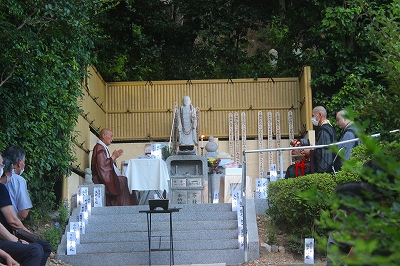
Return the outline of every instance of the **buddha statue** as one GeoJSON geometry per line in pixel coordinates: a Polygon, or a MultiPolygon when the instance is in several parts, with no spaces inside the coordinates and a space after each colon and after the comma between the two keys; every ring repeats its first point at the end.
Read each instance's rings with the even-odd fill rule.
{"type": "Polygon", "coordinates": [[[191,103],[191,100],[189,96],[184,96],[182,100],[182,104],[178,111],[177,119],[179,136],[179,145],[197,145],[198,141],[197,132],[197,112],[191,103]]]}

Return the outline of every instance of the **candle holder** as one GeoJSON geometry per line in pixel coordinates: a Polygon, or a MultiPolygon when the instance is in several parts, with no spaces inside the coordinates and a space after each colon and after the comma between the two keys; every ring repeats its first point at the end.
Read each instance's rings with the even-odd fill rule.
{"type": "Polygon", "coordinates": [[[200,146],[201,150],[201,156],[203,156],[204,145],[204,141],[205,135],[204,134],[200,136],[201,138],[200,146]]]}

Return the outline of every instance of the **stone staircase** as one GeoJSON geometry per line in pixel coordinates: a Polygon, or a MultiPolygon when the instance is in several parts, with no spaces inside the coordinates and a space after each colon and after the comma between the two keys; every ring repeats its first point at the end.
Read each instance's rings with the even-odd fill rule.
{"type": "MultiPolygon", "coordinates": [[[[246,206],[249,247],[246,251],[239,249],[238,238],[237,213],[231,211],[231,204],[227,203],[217,204],[190,204],[170,205],[170,208],[182,208],[178,213],[172,213],[174,248],[174,265],[209,264],[223,263],[227,265],[236,265],[259,258],[259,243],[254,200],[246,200],[246,206]]],[[[73,265],[110,265],[114,266],[125,265],[149,265],[149,259],[146,214],[138,211],[150,209],[147,205],[133,206],[109,207],[93,208],[86,227],[86,233],[81,236],[81,240],[77,247],[77,255],[66,255],[66,233],[63,237],[57,251],[57,259],[67,262],[73,265]]],[[[152,227],[153,235],[169,236],[169,214],[152,214],[152,227]]],[[[151,265],[169,265],[170,251],[151,251],[151,265]]],[[[153,238],[151,243],[163,248],[169,248],[169,237],[153,238]]],[[[76,208],[70,218],[70,222],[76,220],[76,208]]],[[[70,231],[68,225],[65,231],[70,231]]]]}

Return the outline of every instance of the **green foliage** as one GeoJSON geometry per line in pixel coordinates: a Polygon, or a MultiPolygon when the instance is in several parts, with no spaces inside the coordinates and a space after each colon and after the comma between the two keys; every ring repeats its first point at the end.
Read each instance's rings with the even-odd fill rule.
{"type": "MultiPolygon", "coordinates": [[[[266,213],[278,227],[288,235],[287,242],[287,248],[291,251],[300,254],[304,251],[304,237],[315,237],[319,243],[324,242],[326,247],[326,236],[328,231],[324,228],[319,226],[320,215],[330,208],[327,200],[338,186],[348,182],[360,180],[358,172],[362,167],[363,163],[370,158],[366,153],[366,147],[363,145],[359,145],[352,150],[352,157],[344,163],[342,170],[338,172],[335,176],[327,173],[316,173],[271,183],[268,187],[268,198],[269,208],[266,213]]],[[[324,252],[324,246],[319,246],[319,251],[324,252]]]]}
{"type": "Polygon", "coordinates": [[[366,146],[362,144],[357,146],[353,148],[351,152],[351,156],[349,160],[344,162],[340,172],[338,172],[337,175],[340,178],[345,178],[351,176],[355,178],[354,181],[358,175],[358,173],[354,170],[361,169],[363,165],[367,160],[371,159],[371,156],[368,155],[366,146]]]}
{"type": "MultiPolygon", "coordinates": [[[[369,12],[384,12],[388,10],[394,10],[390,13],[396,14],[396,8],[388,7],[386,3],[395,1],[376,1],[372,3],[367,1],[324,1],[306,0],[286,3],[285,8],[273,10],[271,22],[267,33],[269,44],[279,52],[278,65],[276,71],[287,75],[296,75],[305,64],[311,66],[312,72],[313,100],[315,104],[321,104],[326,105],[332,119],[337,111],[349,107],[358,112],[361,116],[360,121],[370,120],[372,124],[368,129],[375,133],[378,128],[373,124],[381,122],[372,111],[370,101],[378,98],[374,98],[387,88],[385,81],[381,75],[383,66],[376,64],[375,59],[379,57],[381,43],[388,44],[383,39],[383,32],[378,33],[382,38],[379,43],[368,28],[376,23],[369,12]],[[365,110],[368,106],[369,110],[365,110]]],[[[391,36],[399,38],[397,23],[389,28],[392,30],[391,36]]]]}
{"type": "MultiPolygon", "coordinates": [[[[386,176],[377,176],[363,169],[363,164],[368,160],[373,159],[389,174],[398,178],[400,162],[400,144],[397,133],[390,136],[395,140],[390,142],[370,137],[362,133],[360,137],[363,144],[353,148],[351,158],[345,162],[341,170],[334,177],[330,174],[311,174],[286,180],[279,180],[269,185],[268,190],[268,197],[269,207],[267,214],[276,226],[285,231],[288,236],[287,241],[287,249],[300,254],[304,249],[303,239],[307,237],[313,237],[317,239],[318,251],[326,252],[327,234],[334,228],[345,233],[339,236],[348,239],[352,232],[360,232],[360,234],[366,234],[368,230],[373,231],[378,239],[371,239],[371,243],[359,247],[361,253],[368,252],[374,256],[378,248],[387,247],[390,241],[395,241],[396,236],[385,238],[381,235],[392,230],[399,220],[398,215],[392,211],[397,208],[398,203],[394,203],[386,209],[380,207],[381,202],[370,205],[360,204],[360,202],[351,203],[351,207],[365,212],[371,208],[377,211],[368,220],[371,224],[371,228],[367,225],[365,229],[360,229],[360,220],[352,220],[346,225],[331,220],[339,208],[340,204],[332,193],[339,185],[350,182],[363,180],[375,184],[385,192],[387,197],[391,199],[400,192],[400,188],[396,185],[398,181],[389,182],[386,176]],[[383,217],[389,218],[383,222],[377,223],[383,217]]],[[[379,257],[373,260],[380,261],[379,257]]]]}
{"type": "Polygon", "coordinates": [[[66,198],[66,201],[60,201],[59,206],[58,204],[58,209],[56,218],[52,226],[46,227],[46,231],[43,234],[45,242],[46,241],[52,246],[52,250],[57,250],[61,238],[64,232],[69,216],[69,212],[68,201],[66,198]]]}
{"type": "Polygon", "coordinates": [[[267,228],[267,235],[268,243],[271,245],[277,244],[276,234],[277,232],[275,225],[275,224],[269,222],[266,226],[267,228]]]}
{"type": "Polygon", "coordinates": [[[323,99],[324,95],[320,95],[321,102],[326,104],[327,108],[334,114],[345,107],[349,107],[357,112],[357,121],[367,122],[366,131],[371,133],[382,132],[386,132],[400,127],[400,120],[397,114],[392,110],[399,110],[400,106],[399,95],[400,82],[398,73],[400,68],[399,64],[400,60],[398,44],[400,40],[399,23],[399,11],[400,1],[381,1],[375,2],[355,1],[351,4],[356,6],[359,19],[358,24],[364,26],[363,30],[357,33],[356,38],[357,42],[362,39],[362,48],[366,53],[363,61],[357,62],[350,74],[346,77],[344,85],[331,99],[323,99]]]}
{"type": "Polygon", "coordinates": [[[52,248],[52,250],[57,250],[58,246],[60,242],[60,239],[62,235],[63,231],[59,226],[58,224],[54,224],[54,225],[49,227],[44,233],[44,240],[50,244],[52,248]]]}
{"type": "MultiPolygon", "coordinates": [[[[384,177],[378,177],[363,169],[363,164],[370,159],[379,162],[381,167],[386,170],[388,174],[399,177],[400,145],[399,141],[388,142],[375,140],[361,133],[361,138],[364,144],[356,147],[352,150],[352,157],[344,163],[342,170],[335,176],[328,174],[311,174],[286,180],[279,180],[269,185],[268,190],[268,195],[269,208],[266,213],[272,220],[275,226],[279,226],[288,235],[287,242],[287,249],[300,254],[304,249],[303,239],[307,237],[313,237],[317,239],[318,251],[325,252],[328,232],[335,228],[346,233],[339,237],[346,237],[348,242],[349,236],[353,232],[368,233],[367,229],[360,229],[360,221],[356,220],[346,225],[332,221],[339,206],[333,192],[339,185],[350,182],[364,180],[376,184],[386,191],[388,197],[392,199],[395,194],[400,192],[400,188],[392,183],[388,184],[388,180],[384,177]]],[[[377,213],[370,217],[371,227],[365,226],[375,233],[377,228],[380,228],[375,235],[381,239],[383,234],[391,231],[398,222],[398,214],[393,213],[387,214],[386,211],[390,212],[397,208],[395,203],[388,209],[382,209],[375,204],[365,205],[355,202],[350,206],[365,212],[370,208],[375,209],[377,213]],[[381,219],[380,211],[384,211],[384,217],[391,217],[379,224],[376,219],[381,219]],[[388,226],[388,229],[381,227],[388,226]]],[[[359,252],[376,252],[377,248],[388,245],[387,237],[382,240],[371,239],[371,243],[365,246],[361,244],[359,252]]],[[[390,241],[395,241],[394,237],[389,237],[390,241]]]]}
{"type": "Polygon", "coordinates": [[[305,237],[311,237],[315,229],[315,220],[318,219],[321,211],[327,208],[325,204],[324,199],[317,191],[326,194],[331,194],[338,185],[355,178],[352,176],[343,176],[334,178],[331,174],[324,173],[324,174],[317,173],[299,177],[270,183],[268,187],[268,197],[269,207],[267,213],[274,221],[279,226],[288,233],[305,237]],[[316,198],[311,196],[316,195],[316,198]]]}
{"type": "MultiPolygon", "coordinates": [[[[370,138],[362,134],[361,137],[365,145],[362,149],[367,158],[371,158],[383,171],[374,172],[367,168],[363,168],[356,171],[362,180],[374,185],[378,188],[379,200],[370,199],[362,200],[359,198],[339,198],[333,195],[327,199],[326,204],[330,208],[324,211],[318,224],[319,227],[333,231],[335,240],[353,246],[354,258],[346,258],[346,254],[340,254],[337,250],[333,250],[329,253],[329,257],[337,264],[358,265],[396,265],[399,258],[398,250],[400,247],[400,234],[398,228],[400,220],[399,210],[400,180],[400,152],[400,144],[398,140],[391,142],[383,141],[370,138]],[[343,209],[355,211],[345,214],[344,216],[343,209]],[[387,177],[391,175],[392,179],[387,177]]],[[[318,237],[322,245],[326,245],[326,235],[318,237]]]]}
{"type": "Polygon", "coordinates": [[[163,146],[161,151],[162,153],[162,159],[165,160],[170,156],[172,155],[172,151],[171,153],[170,148],[169,146],[163,146]]]}
{"type": "Polygon", "coordinates": [[[55,199],[54,186],[55,182],[64,176],[70,176],[70,165],[75,159],[71,143],[71,135],[75,127],[80,110],[78,104],[78,100],[82,92],[81,84],[86,74],[86,66],[92,62],[92,52],[94,48],[93,37],[95,30],[95,25],[89,22],[101,8],[101,1],[59,1],[53,4],[46,1],[21,1],[9,0],[0,2],[0,51],[0,73],[1,71],[0,88],[1,121],[0,150],[11,144],[22,146],[27,153],[26,166],[24,176],[27,181],[35,209],[33,216],[38,218],[43,217],[48,210],[53,208],[55,199]],[[35,213],[41,210],[45,213],[35,213]]]}
{"type": "Polygon", "coordinates": [[[400,0],[389,1],[385,4],[376,9],[376,3],[369,3],[364,1],[360,1],[362,7],[366,18],[370,22],[367,26],[369,40],[380,50],[373,50],[372,53],[375,58],[381,74],[385,81],[386,90],[375,89],[363,100],[365,104],[362,105],[356,110],[360,112],[362,119],[368,118],[371,121],[378,121],[377,131],[387,131],[400,128],[400,119],[395,111],[400,109],[400,79],[399,75],[400,67],[400,50],[399,46],[400,38],[400,0]]]}
{"type": "Polygon", "coordinates": [[[98,24],[101,38],[96,41],[99,61],[96,66],[106,81],[193,79],[258,77],[271,76],[270,69],[266,68],[269,63],[269,57],[265,52],[267,46],[250,54],[248,50],[250,41],[249,32],[264,29],[272,9],[278,7],[278,3],[269,3],[261,1],[245,2],[236,0],[220,1],[209,1],[177,0],[172,2],[139,0],[141,1],[121,1],[112,8],[100,15],[96,20],[98,24]],[[255,65],[255,69],[250,69],[255,65]]]}

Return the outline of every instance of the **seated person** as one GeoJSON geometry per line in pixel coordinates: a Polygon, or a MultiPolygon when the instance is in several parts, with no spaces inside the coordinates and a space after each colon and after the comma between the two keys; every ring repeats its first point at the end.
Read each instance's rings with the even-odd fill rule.
{"type": "Polygon", "coordinates": [[[15,266],[19,266],[20,264],[16,261],[7,253],[1,249],[0,250],[0,263],[2,266],[5,262],[6,265],[15,266]]]}
{"type": "MultiPolygon", "coordinates": [[[[297,150],[292,150],[292,155],[295,156],[302,156],[302,159],[294,164],[290,165],[286,170],[285,179],[298,177],[299,176],[303,176],[307,174],[313,173],[312,168],[311,159],[310,161],[311,154],[311,150],[309,149],[299,149],[297,150]]],[[[309,146],[310,144],[308,139],[298,139],[300,140],[295,139],[289,144],[294,147],[309,146]]]]}
{"type": "Polygon", "coordinates": [[[100,133],[100,138],[94,148],[91,162],[92,176],[93,183],[98,184],[105,184],[106,200],[106,206],[119,206],[138,205],[136,193],[130,193],[127,181],[127,177],[120,175],[118,169],[115,164],[115,160],[123,154],[123,150],[114,150],[111,155],[107,146],[109,146],[113,140],[113,132],[109,129],[102,129],[100,133]]]}
{"type": "Polygon", "coordinates": [[[6,148],[3,153],[4,164],[5,164],[4,170],[4,174],[2,178],[0,178],[0,182],[4,184],[9,192],[13,208],[18,217],[24,219],[29,215],[29,211],[32,207],[32,203],[28,192],[26,180],[21,176],[22,172],[24,171],[26,154],[23,148],[13,145],[6,148]]]}
{"type": "MultiPolygon", "coordinates": [[[[0,223],[4,225],[4,226],[10,233],[13,232],[13,228],[19,229],[23,229],[29,232],[29,230],[25,227],[21,221],[17,216],[14,211],[8,191],[4,184],[0,184],[0,223]]],[[[43,249],[44,254],[41,261],[38,265],[45,266],[47,259],[50,255],[52,250],[50,244],[43,240],[39,239],[38,243],[43,249]]]]}
{"type": "MultiPolygon", "coordinates": [[[[42,246],[36,243],[30,244],[25,241],[19,239],[8,231],[3,225],[4,224],[0,223],[0,263],[5,263],[8,265],[17,265],[14,260],[18,261],[22,265],[40,265],[39,263],[41,262],[44,255],[42,246]]],[[[0,152],[0,176],[2,176],[4,166],[2,157],[0,152]]]]}
{"type": "Polygon", "coordinates": [[[11,265],[32,266],[41,265],[42,259],[44,255],[42,246],[36,243],[32,243],[30,244],[23,240],[19,240],[17,237],[12,234],[0,223],[0,264],[4,263],[7,265],[11,265]]]}

